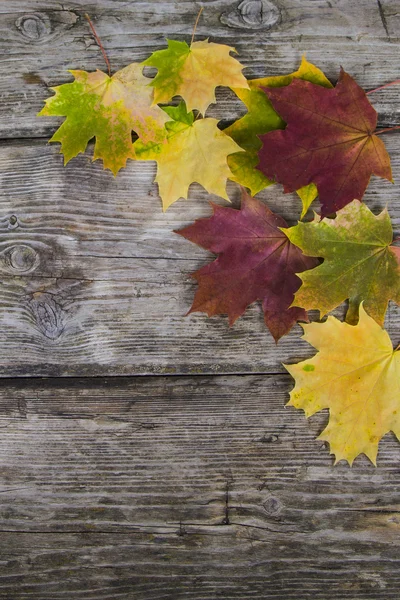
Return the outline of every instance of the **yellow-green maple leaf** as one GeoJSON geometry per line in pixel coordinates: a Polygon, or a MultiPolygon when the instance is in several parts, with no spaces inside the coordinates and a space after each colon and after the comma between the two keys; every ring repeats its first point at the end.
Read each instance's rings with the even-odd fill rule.
{"type": "MultiPolygon", "coordinates": [[[[248,80],[249,89],[233,89],[236,94],[244,103],[248,110],[246,114],[223,131],[229,135],[247,152],[234,154],[229,157],[228,163],[233,174],[231,179],[251,190],[252,196],[274,182],[270,180],[256,168],[259,161],[258,154],[262,144],[258,136],[277,129],[283,129],[286,125],[273,108],[272,104],[262,89],[264,87],[281,87],[289,85],[294,78],[302,79],[326,87],[333,87],[322,71],[303,57],[299,69],[291,74],[248,80]]],[[[315,184],[311,184],[298,191],[303,204],[302,218],[305,214],[311,203],[317,196],[317,190],[315,184]]]]}
{"type": "Polygon", "coordinates": [[[359,304],[363,301],[365,309],[379,324],[383,324],[388,301],[393,300],[400,305],[400,248],[392,245],[393,233],[390,217],[386,209],[376,216],[360,200],[354,200],[339,211],[335,219],[320,219],[316,214],[314,221],[307,223],[299,223],[295,226],[284,230],[290,241],[301,249],[305,255],[323,258],[324,262],[314,269],[298,275],[302,282],[300,289],[296,292],[293,305],[302,307],[307,310],[318,309],[323,316],[349,298],[349,309],[345,319],[350,323],[357,322],[359,304]]]}
{"type": "Polygon", "coordinates": [[[212,118],[207,118],[195,120],[192,112],[187,112],[183,102],[177,107],[167,107],[163,108],[173,120],[166,123],[166,138],[162,143],[145,145],[138,139],[133,146],[137,160],[154,160],[158,163],[157,175],[155,180],[158,184],[164,211],[172,204],[180,198],[187,198],[188,190],[191,183],[196,182],[203,186],[209,193],[216,194],[227,200],[226,186],[227,180],[231,173],[227,163],[227,156],[241,149],[233,140],[217,127],[218,121],[212,118]]]}
{"type": "Polygon", "coordinates": [[[102,159],[105,167],[110,169],[115,174],[126,165],[127,158],[134,158],[132,147],[132,130],[146,143],[160,141],[163,137],[164,124],[169,118],[158,106],[153,106],[153,91],[148,85],[149,79],[142,75],[143,65],[133,63],[111,76],[99,70],[92,73],[79,70],[70,71],[75,78],[74,82],[52,88],[56,95],[46,100],[46,105],[38,115],[43,116],[66,116],[65,120],[49,141],[60,142],[65,164],[72,158],[84,151],[90,139],[96,138],[93,160],[102,159]]]}
{"type": "Polygon", "coordinates": [[[289,405],[302,409],[308,417],[325,408],[329,408],[329,423],[318,439],[326,441],[330,444],[330,452],[336,456],[336,462],[343,459],[351,464],[358,455],[364,453],[375,465],[380,439],[391,430],[400,441],[400,351],[394,351],[388,333],[369,316],[361,305],[359,311],[359,322],[355,326],[341,321],[330,315],[326,322],[301,325],[305,331],[303,338],[319,351],[314,357],[294,365],[284,366],[295,379],[296,384],[290,395],[289,405]]]}
{"type": "Polygon", "coordinates": [[[209,105],[216,102],[215,91],[216,86],[223,86],[248,89],[248,83],[242,72],[243,66],[234,58],[230,56],[230,52],[236,52],[235,49],[226,45],[213,43],[206,40],[194,42],[190,45],[183,41],[167,40],[168,48],[154,52],[144,63],[143,65],[157,67],[158,73],[150,84],[154,89],[154,103],[168,103],[174,96],[179,95],[184,99],[188,110],[198,109],[203,115],[209,105]]]}

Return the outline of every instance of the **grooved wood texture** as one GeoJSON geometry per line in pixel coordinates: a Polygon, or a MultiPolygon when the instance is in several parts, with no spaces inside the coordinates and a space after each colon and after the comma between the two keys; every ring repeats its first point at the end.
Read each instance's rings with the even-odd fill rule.
{"type": "MultiPolygon", "coordinates": [[[[165,46],[165,37],[189,41],[199,6],[205,6],[196,35],[235,46],[248,78],[293,72],[304,53],[334,81],[341,65],[367,90],[399,78],[400,0],[167,0],[150,2],[117,0],[64,3],[36,0],[0,0],[0,320],[1,336],[0,385],[0,598],[7,600],[342,600],[395,600],[399,587],[400,475],[398,442],[390,434],[381,442],[377,470],[362,456],[351,469],[342,463],[333,468],[328,447],[315,439],[327,420],[326,411],[307,421],[301,412],[285,406],[292,383],[281,362],[294,362],[314,352],[301,338],[300,325],[276,346],[265,326],[257,303],[229,330],[226,317],[186,316],[196,286],[189,274],[213,257],[172,232],[210,214],[208,200],[225,203],[193,184],[188,202],[180,201],[163,214],[154,179],[155,164],[132,162],[115,178],[98,162],[91,164],[92,147],[64,168],[57,146],[46,143],[62,119],[36,118],[50,87],[71,80],[67,70],[105,68],[83,14],[89,12],[107,50],[114,71],[165,46]]],[[[382,135],[392,159],[395,185],[373,178],[364,200],[376,213],[387,204],[397,236],[400,228],[399,186],[400,172],[399,136],[395,132],[382,135]]],[[[393,86],[369,96],[379,112],[379,127],[399,124],[399,87],[393,86]]],[[[301,211],[298,198],[272,186],[259,195],[292,225],[301,211]]],[[[226,126],[246,110],[230,91],[218,89],[218,103],[208,111],[226,126]]],[[[394,344],[400,343],[400,308],[390,304],[386,324],[394,344]]],[[[231,182],[227,188],[234,206],[239,202],[239,188],[231,182]]],[[[344,305],[334,314],[343,317],[344,305]]]]}
{"type": "Polygon", "coordinates": [[[307,420],[293,408],[284,408],[290,383],[288,376],[249,376],[114,378],[93,381],[71,379],[3,382],[0,388],[0,499],[0,598],[149,599],[279,598],[292,599],[396,598],[399,582],[399,446],[390,434],[382,441],[378,470],[371,466],[366,458],[358,459],[353,470],[342,464],[333,469],[325,446],[313,439],[327,421],[324,413],[307,420]]]}
{"type": "MultiPolygon", "coordinates": [[[[156,166],[151,162],[132,162],[115,178],[98,162],[91,164],[87,155],[76,158],[64,168],[56,145],[48,145],[43,141],[11,142],[0,148],[1,197],[0,244],[0,316],[4,354],[0,366],[0,376],[77,375],[173,373],[219,373],[282,372],[281,363],[309,356],[312,351],[300,338],[302,328],[298,325],[277,345],[264,325],[261,307],[256,303],[229,329],[226,317],[209,318],[201,313],[184,316],[191,305],[196,284],[189,275],[213,257],[173,232],[198,218],[210,215],[209,196],[197,183],[191,187],[191,199],[178,201],[163,215],[154,179],[156,166]]],[[[373,177],[364,199],[376,213],[388,205],[394,228],[398,233],[400,214],[397,185],[373,177]]],[[[276,185],[259,194],[271,207],[293,224],[300,211],[300,202],[295,194],[284,194],[276,185]]],[[[397,134],[393,132],[384,135],[391,156],[395,181],[400,179],[400,153],[397,134]]],[[[388,330],[397,346],[400,340],[400,308],[391,303],[387,318],[388,330]]],[[[228,186],[233,203],[239,203],[240,189],[231,182],[228,186]]],[[[227,205],[221,198],[213,197],[214,201],[227,205]]],[[[344,315],[344,306],[336,314],[344,315]]]]}

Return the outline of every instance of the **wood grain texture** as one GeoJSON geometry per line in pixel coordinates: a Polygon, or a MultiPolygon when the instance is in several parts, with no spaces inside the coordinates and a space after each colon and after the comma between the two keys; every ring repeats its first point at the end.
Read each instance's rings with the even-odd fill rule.
{"type": "MultiPolygon", "coordinates": [[[[0,5],[0,52],[3,57],[0,67],[2,86],[0,109],[0,138],[50,136],[55,128],[55,119],[35,117],[50,93],[47,88],[73,79],[67,69],[104,69],[102,56],[90,32],[84,13],[88,12],[93,19],[109,56],[114,71],[131,62],[141,62],[154,50],[165,47],[165,37],[189,41],[199,7],[205,7],[196,33],[199,39],[210,37],[215,42],[221,42],[236,47],[248,78],[283,74],[297,69],[302,53],[324,71],[335,82],[341,65],[367,90],[399,78],[399,46],[400,16],[397,0],[336,0],[332,2],[309,0],[237,0],[206,0],[202,2],[187,1],[126,2],[115,0],[96,2],[77,1],[71,6],[52,1],[45,3],[31,0],[17,1],[1,0],[0,5]]],[[[382,127],[399,123],[398,89],[390,88],[374,96],[382,127]]],[[[218,95],[218,104],[211,108],[208,114],[230,122],[245,110],[233,94],[221,88],[218,95]]]]}
{"type": "MultiPolygon", "coordinates": [[[[314,440],[327,420],[326,410],[307,421],[301,412],[285,406],[292,383],[281,364],[310,356],[314,350],[302,340],[299,325],[276,346],[264,325],[260,307],[254,304],[231,330],[225,317],[185,316],[196,288],[189,274],[213,257],[172,232],[210,214],[208,200],[224,203],[194,184],[188,202],[178,201],[164,216],[154,180],[155,164],[130,162],[115,180],[98,162],[91,164],[92,147],[64,168],[57,146],[45,143],[62,120],[35,117],[51,87],[69,80],[67,69],[103,69],[102,59],[83,14],[89,13],[107,49],[114,71],[165,46],[165,37],[189,41],[199,6],[205,6],[196,35],[236,47],[248,78],[294,71],[303,53],[336,81],[340,64],[367,90],[399,78],[400,0],[160,0],[149,2],[122,0],[73,1],[0,0],[0,322],[1,332],[0,393],[0,598],[6,600],[341,600],[395,600],[399,587],[399,443],[389,434],[381,443],[377,470],[362,456],[351,469],[341,463],[334,468],[326,446],[314,440]]],[[[397,236],[400,228],[400,154],[397,134],[382,136],[392,157],[395,185],[373,178],[364,200],[376,213],[387,204],[397,236]]],[[[379,127],[399,124],[399,88],[392,87],[369,96],[379,112],[379,127]]],[[[299,199],[273,186],[259,196],[292,225],[300,213],[299,199]]],[[[218,103],[207,113],[227,124],[245,111],[231,91],[217,89],[218,103]]],[[[400,308],[391,305],[385,321],[395,346],[400,342],[400,308]]],[[[236,184],[227,185],[234,206],[238,206],[240,192],[236,184]]],[[[335,312],[343,317],[344,305],[335,312]]]]}
{"type": "Polygon", "coordinates": [[[142,600],[163,598],[230,599],[256,598],[319,599],[395,599],[399,583],[399,445],[390,434],[381,442],[378,470],[361,456],[350,470],[344,463],[334,469],[326,447],[313,439],[324,426],[327,414],[320,414],[307,421],[301,411],[284,407],[291,384],[290,376],[173,377],[3,381],[0,385],[0,597],[25,600],[82,599],[104,600],[114,598],[142,600]]]}
{"type": "MultiPolygon", "coordinates": [[[[155,165],[151,162],[132,162],[115,178],[98,162],[91,164],[88,153],[73,160],[64,168],[56,145],[48,145],[43,141],[5,143],[0,149],[0,278],[0,314],[3,354],[0,376],[127,375],[158,373],[223,373],[282,372],[281,363],[311,356],[312,348],[300,339],[301,329],[299,325],[276,345],[264,324],[260,306],[255,303],[231,329],[224,315],[209,319],[202,312],[184,317],[191,304],[196,284],[189,275],[213,257],[173,232],[198,218],[210,215],[209,199],[222,203],[223,199],[210,198],[198,184],[191,187],[191,200],[178,202],[163,215],[154,179],[155,165]]],[[[365,197],[367,203],[376,213],[388,205],[396,234],[399,229],[400,212],[397,186],[374,177],[365,197]]],[[[300,202],[295,194],[283,194],[279,186],[272,186],[259,196],[293,225],[300,211],[300,202]]],[[[387,133],[384,137],[391,155],[395,180],[400,180],[400,155],[396,133],[387,133]]],[[[387,325],[395,346],[400,341],[400,308],[392,304],[387,317],[387,325]]],[[[234,205],[238,205],[241,190],[234,183],[227,185],[234,205]]],[[[344,306],[336,314],[343,316],[344,306]]]]}

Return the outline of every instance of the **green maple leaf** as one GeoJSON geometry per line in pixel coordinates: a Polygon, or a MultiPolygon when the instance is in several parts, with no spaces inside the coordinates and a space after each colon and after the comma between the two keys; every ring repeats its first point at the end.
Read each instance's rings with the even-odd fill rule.
{"type": "Polygon", "coordinates": [[[335,219],[325,218],[321,220],[316,214],[315,220],[309,223],[299,223],[294,227],[284,230],[290,241],[300,248],[305,255],[324,258],[324,262],[315,269],[299,274],[302,284],[295,297],[292,305],[310,309],[318,309],[322,315],[332,310],[345,300],[349,298],[349,309],[345,320],[350,323],[356,323],[358,318],[358,308],[362,300],[365,310],[382,326],[389,299],[400,304],[400,248],[390,245],[393,239],[391,221],[386,209],[376,216],[360,201],[354,200],[338,212],[335,219]]]}
{"type": "Polygon", "coordinates": [[[83,71],[71,71],[76,81],[53,88],[55,95],[46,100],[46,105],[38,115],[43,116],[65,116],[66,118],[49,142],[60,142],[65,164],[71,159],[84,151],[90,139],[96,138],[93,160],[102,159],[105,167],[110,169],[115,174],[126,165],[127,158],[134,158],[132,147],[132,130],[146,143],[159,141],[163,138],[164,125],[169,117],[157,106],[153,106],[153,91],[148,85],[150,80],[142,75],[143,65],[132,63],[111,77],[101,71],[90,73],[83,71]]]}
{"type": "MultiPolygon", "coordinates": [[[[326,87],[332,87],[332,85],[320,69],[310,63],[303,57],[299,69],[291,74],[279,76],[248,80],[250,90],[242,89],[233,89],[236,94],[246,105],[248,112],[241,118],[223,131],[229,135],[247,152],[230,155],[228,162],[233,174],[232,180],[250,189],[253,196],[257,193],[274,182],[269,179],[260,171],[256,169],[259,161],[258,154],[262,144],[258,136],[277,129],[284,129],[285,123],[276,112],[262,87],[281,87],[289,85],[295,77],[326,87]]],[[[306,213],[311,203],[317,196],[316,186],[312,184],[302,189],[299,194],[303,204],[302,217],[306,213]]]]}

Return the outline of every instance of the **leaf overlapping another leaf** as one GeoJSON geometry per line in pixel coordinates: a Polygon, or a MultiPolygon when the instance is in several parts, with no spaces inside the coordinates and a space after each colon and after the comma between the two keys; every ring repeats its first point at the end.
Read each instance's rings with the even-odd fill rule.
{"type": "Polygon", "coordinates": [[[259,168],[269,178],[283,184],[285,191],[291,192],[311,183],[317,185],[322,217],[337,211],[356,198],[361,201],[372,174],[392,181],[390,159],[382,141],[374,133],[377,122],[377,113],[369,102],[364,90],[342,69],[339,80],[333,90],[296,78],[288,86],[280,88],[264,88],[275,109],[287,124],[286,129],[267,133],[261,137],[263,145],[259,153],[259,168]]]}
{"type": "MultiPolygon", "coordinates": [[[[247,152],[243,153],[235,153],[229,157],[228,162],[233,174],[230,178],[240,184],[249,188],[252,195],[253,195],[275,182],[269,179],[256,167],[259,163],[258,152],[262,146],[259,136],[268,132],[285,127],[285,123],[275,110],[270,100],[263,90],[264,87],[281,87],[289,85],[296,78],[303,79],[330,89],[332,85],[322,71],[303,57],[299,69],[291,74],[279,76],[261,78],[248,81],[249,89],[237,89],[233,90],[239,98],[246,106],[248,110],[246,114],[223,131],[229,135],[247,152]]],[[[317,190],[313,184],[300,195],[303,202],[303,213],[305,213],[312,201],[317,195],[317,190]]]]}
{"type": "Polygon", "coordinates": [[[135,156],[138,160],[155,160],[157,164],[157,175],[155,180],[158,184],[164,210],[180,198],[187,198],[189,187],[193,182],[197,182],[209,192],[229,200],[226,190],[226,185],[230,172],[227,162],[227,155],[242,150],[233,140],[217,127],[218,121],[212,118],[207,118],[195,120],[193,112],[187,112],[183,101],[178,107],[163,107],[171,119],[166,124],[164,141],[157,144],[151,143],[147,145],[138,140],[133,145],[135,156]]]}
{"type": "Polygon", "coordinates": [[[197,109],[204,115],[209,105],[216,102],[215,93],[215,87],[222,86],[244,88],[248,89],[248,82],[242,73],[243,65],[229,54],[237,51],[233,48],[222,44],[213,43],[206,40],[194,42],[190,45],[183,41],[167,40],[168,48],[154,52],[143,64],[158,68],[158,73],[150,84],[154,89],[154,103],[167,103],[175,96],[180,95],[185,102],[189,111],[197,109]]]}
{"type": "Polygon", "coordinates": [[[294,365],[284,365],[290,374],[294,377],[296,384],[290,395],[290,405],[303,410],[308,417],[325,408],[329,408],[329,423],[318,439],[327,441],[337,461],[346,460],[351,464],[358,455],[364,453],[375,465],[380,438],[392,430],[400,441],[400,351],[394,351],[388,334],[360,306],[359,312],[360,316],[358,324],[354,326],[340,321],[331,315],[325,323],[311,323],[303,326],[305,332],[303,338],[319,351],[314,357],[294,365]]]}
{"type": "Polygon", "coordinates": [[[259,299],[262,303],[265,322],[276,341],[288,332],[298,320],[308,321],[307,313],[304,309],[290,306],[301,282],[295,273],[314,267],[318,261],[314,258],[305,257],[298,248],[292,244],[280,229],[287,226],[283,218],[271,212],[267,206],[243,192],[241,210],[212,205],[214,213],[210,218],[197,220],[193,225],[177,232],[191,241],[217,254],[218,259],[193,274],[199,285],[190,312],[204,311],[210,316],[218,314],[227,314],[231,325],[242,315],[248,306],[259,299]]]}
{"type": "Polygon", "coordinates": [[[101,71],[90,73],[83,71],[71,71],[76,81],[53,88],[55,95],[46,100],[46,105],[38,115],[43,116],[66,116],[65,120],[49,141],[60,142],[65,164],[71,159],[84,151],[90,139],[96,138],[93,160],[102,159],[105,167],[110,169],[115,174],[126,165],[127,158],[134,158],[132,147],[132,130],[145,143],[161,141],[164,135],[164,125],[168,118],[164,111],[159,106],[153,106],[153,91],[148,85],[150,80],[142,75],[143,65],[133,63],[110,77],[101,71]]]}
{"type": "Polygon", "coordinates": [[[323,258],[324,262],[316,268],[300,275],[302,285],[295,295],[294,303],[307,309],[318,309],[322,315],[332,310],[345,300],[349,298],[349,308],[346,319],[350,323],[357,323],[359,303],[363,300],[365,309],[382,326],[389,299],[400,304],[400,248],[390,245],[393,239],[393,233],[390,218],[386,209],[376,216],[361,201],[355,200],[338,212],[336,218],[319,220],[317,216],[311,223],[301,223],[284,231],[288,238],[308,256],[317,256],[323,258]]]}

